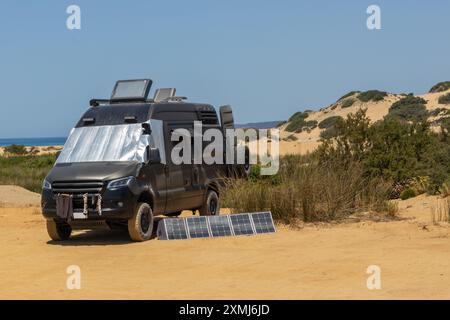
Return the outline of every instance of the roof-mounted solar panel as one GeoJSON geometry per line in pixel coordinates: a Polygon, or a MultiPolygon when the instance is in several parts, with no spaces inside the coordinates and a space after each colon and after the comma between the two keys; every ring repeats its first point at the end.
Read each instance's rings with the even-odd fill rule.
{"type": "Polygon", "coordinates": [[[121,80],[117,81],[111,95],[110,103],[119,102],[131,102],[135,101],[137,102],[141,101],[144,102],[146,101],[152,84],[152,80],[148,79],[137,79],[135,80],[121,80]]]}
{"type": "Polygon", "coordinates": [[[220,237],[229,236],[251,235],[268,233],[272,233],[276,232],[271,212],[257,212],[255,213],[248,213],[228,215],[210,216],[201,216],[182,218],[167,218],[160,221],[158,225],[157,234],[159,240],[174,240],[200,238],[220,237]]]}
{"type": "Polygon", "coordinates": [[[177,88],[160,88],[155,91],[154,97],[154,101],[156,102],[167,101],[174,97],[175,97],[176,89],[177,88]]]}

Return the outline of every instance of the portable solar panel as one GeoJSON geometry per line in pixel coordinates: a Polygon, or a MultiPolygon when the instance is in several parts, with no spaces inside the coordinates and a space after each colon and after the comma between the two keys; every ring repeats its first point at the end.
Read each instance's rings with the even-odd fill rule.
{"type": "Polygon", "coordinates": [[[167,218],[160,221],[158,225],[157,235],[160,240],[170,240],[185,239],[219,237],[228,236],[251,235],[266,233],[272,233],[276,232],[271,212],[258,212],[254,213],[247,213],[227,215],[211,216],[201,216],[181,218],[167,218]]]}
{"type": "Polygon", "coordinates": [[[221,215],[217,216],[212,216],[208,217],[211,233],[213,237],[232,236],[232,232],[228,215],[221,215]]]}
{"type": "Polygon", "coordinates": [[[207,217],[203,216],[199,216],[201,217],[192,217],[186,218],[186,221],[190,238],[205,238],[210,237],[210,234],[208,224],[207,217]]]}
{"type": "Polygon", "coordinates": [[[231,223],[234,235],[250,235],[255,233],[252,224],[249,214],[237,214],[233,215],[230,215],[231,223]]]}
{"type": "Polygon", "coordinates": [[[263,212],[259,213],[252,213],[251,215],[253,222],[254,227],[257,234],[264,233],[271,233],[275,232],[275,228],[271,213],[269,212],[263,212]]]}
{"type": "Polygon", "coordinates": [[[189,239],[188,234],[186,226],[185,219],[164,219],[158,223],[158,227],[157,234],[159,239],[166,240],[172,240],[189,239]]]}

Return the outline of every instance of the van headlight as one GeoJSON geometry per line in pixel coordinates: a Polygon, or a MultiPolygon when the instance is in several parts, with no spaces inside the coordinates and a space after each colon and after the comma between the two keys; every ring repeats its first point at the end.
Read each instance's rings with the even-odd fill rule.
{"type": "Polygon", "coordinates": [[[129,183],[135,178],[133,177],[125,177],[127,178],[122,178],[114,180],[108,183],[107,188],[110,189],[115,189],[124,187],[129,185],[129,183]]]}
{"type": "Polygon", "coordinates": [[[42,187],[43,189],[50,190],[52,187],[50,182],[49,182],[45,179],[44,179],[42,187]]]}

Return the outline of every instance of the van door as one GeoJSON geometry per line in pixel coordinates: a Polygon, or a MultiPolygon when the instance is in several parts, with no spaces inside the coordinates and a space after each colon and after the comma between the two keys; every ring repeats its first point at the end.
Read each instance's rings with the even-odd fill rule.
{"type": "Polygon", "coordinates": [[[174,129],[173,127],[166,122],[164,122],[165,139],[166,147],[166,164],[165,168],[166,180],[166,207],[165,212],[169,213],[183,209],[182,203],[179,201],[182,197],[184,191],[183,182],[183,174],[181,166],[173,163],[171,155],[173,147],[177,144],[171,141],[171,135],[174,129]]]}
{"type": "Polygon", "coordinates": [[[165,128],[166,136],[166,164],[167,197],[166,204],[166,212],[173,212],[185,209],[193,209],[196,205],[193,184],[193,172],[192,174],[193,164],[182,164],[178,165],[173,163],[171,155],[173,149],[180,141],[171,141],[172,131],[178,128],[185,128],[187,129],[185,124],[167,122],[169,123],[165,123],[166,129],[165,128]]]}
{"type": "Polygon", "coordinates": [[[234,120],[231,106],[227,105],[223,106],[222,105],[219,109],[220,114],[221,126],[224,133],[226,129],[233,129],[234,127],[234,120]]]}

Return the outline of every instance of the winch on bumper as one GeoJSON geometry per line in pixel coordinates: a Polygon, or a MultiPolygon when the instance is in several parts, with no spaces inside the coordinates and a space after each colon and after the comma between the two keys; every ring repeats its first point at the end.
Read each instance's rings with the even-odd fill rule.
{"type": "Polygon", "coordinates": [[[135,181],[129,184],[123,185],[116,188],[107,188],[105,183],[100,181],[96,182],[55,182],[51,183],[50,188],[43,188],[41,203],[43,216],[47,219],[60,219],[57,213],[57,197],[63,195],[70,196],[72,201],[74,219],[97,220],[121,220],[128,219],[132,216],[136,202],[139,196],[139,189],[135,181]]]}

